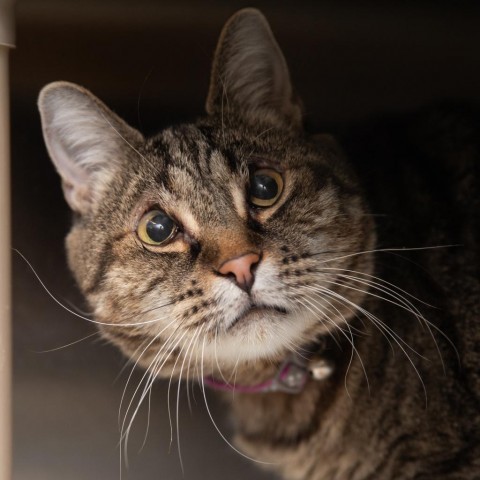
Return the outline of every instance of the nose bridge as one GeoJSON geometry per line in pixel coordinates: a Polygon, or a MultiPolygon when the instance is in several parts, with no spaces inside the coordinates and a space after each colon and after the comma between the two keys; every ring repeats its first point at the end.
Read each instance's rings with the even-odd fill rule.
{"type": "Polygon", "coordinates": [[[258,247],[256,247],[254,242],[246,229],[230,229],[218,233],[216,241],[218,248],[217,269],[225,262],[231,259],[237,258],[249,253],[258,253],[258,247]]]}

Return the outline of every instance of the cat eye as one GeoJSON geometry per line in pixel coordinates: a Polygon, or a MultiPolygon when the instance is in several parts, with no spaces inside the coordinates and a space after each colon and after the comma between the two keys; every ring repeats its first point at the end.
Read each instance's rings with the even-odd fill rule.
{"type": "Polygon", "coordinates": [[[137,229],[137,234],[142,242],[148,245],[160,245],[164,244],[173,238],[173,237],[177,231],[177,227],[173,220],[163,212],[159,210],[151,210],[143,215],[139,222],[137,229]]]}
{"type": "Polygon", "coordinates": [[[249,201],[254,205],[260,207],[268,207],[273,205],[277,200],[281,194],[283,189],[283,178],[279,173],[271,169],[261,169],[254,171],[250,181],[249,201]]]}

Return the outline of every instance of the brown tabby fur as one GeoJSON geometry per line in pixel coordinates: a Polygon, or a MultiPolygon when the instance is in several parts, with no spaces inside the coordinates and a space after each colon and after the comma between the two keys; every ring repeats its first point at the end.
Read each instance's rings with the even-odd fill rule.
{"type": "Polygon", "coordinates": [[[370,133],[365,131],[347,145],[356,174],[335,142],[328,136],[309,136],[302,128],[301,106],[293,93],[286,64],[262,14],[249,8],[234,15],[223,30],[215,58],[207,107],[208,116],[195,123],[171,127],[146,140],[83,88],[59,81],[44,88],[39,101],[47,147],[62,178],[66,197],[75,213],[75,221],[67,239],[68,261],[106,336],[155,375],[191,377],[210,375],[248,385],[271,378],[290,351],[300,350],[322,336],[328,344],[324,353],[336,364],[334,374],[323,382],[309,381],[301,394],[272,393],[224,395],[232,407],[237,428],[236,443],[246,454],[265,462],[288,479],[330,480],[405,479],[480,479],[479,419],[479,253],[478,124],[463,117],[424,114],[412,119],[416,129],[397,123],[392,139],[378,127],[371,148],[361,150],[370,133]],[[135,233],[140,216],[155,205],[163,210],[180,226],[179,234],[167,246],[144,246],[135,233]],[[267,166],[283,174],[285,187],[279,200],[270,208],[253,208],[248,201],[249,171],[267,166]],[[244,292],[218,270],[225,261],[248,252],[261,254],[251,293],[244,292]],[[238,314],[253,305],[267,307],[235,322],[238,314]],[[441,247],[401,252],[392,247],[441,247]]]}

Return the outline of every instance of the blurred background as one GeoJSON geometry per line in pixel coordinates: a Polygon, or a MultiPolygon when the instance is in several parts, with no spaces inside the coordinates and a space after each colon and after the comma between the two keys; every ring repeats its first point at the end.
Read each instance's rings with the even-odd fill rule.
{"type": "MultiPolygon", "coordinates": [[[[63,241],[71,220],[62,196],[59,179],[49,161],[42,139],[36,100],[40,87],[54,80],[68,80],[86,86],[135,127],[148,134],[174,122],[192,120],[202,113],[213,50],[223,23],[239,8],[252,5],[264,11],[289,64],[294,83],[305,104],[308,123],[314,129],[334,131],[347,125],[359,124],[384,112],[400,113],[443,100],[480,102],[480,6],[478,1],[406,0],[402,2],[349,0],[283,2],[278,0],[251,2],[224,0],[197,2],[185,0],[18,0],[16,7],[16,48],[11,54],[13,205],[13,244],[30,262],[48,289],[65,305],[85,308],[65,264],[63,241]]],[[[14,480],[120,479],[118,409],[130,369],[117,351],[96,336],[94,327],[62,309],[50,298],[23,259],[14,252],[14,480]]],[[[184,387],[180,396],[180,435],[185,474],[180,468],[175,428],[171,442],[166,383],[158,382],[152,390],[149,433],[142,449],[147,423],[147,408],[141,411],[131,433],[129,469],[122,468],[122,479],[199,480],[273,479],[236,454],[220,437],[207,414],[200,391],[196,389],[190,412],[184,387]]],[[[226,409],[213,395],[207,395],[216,422],[227,437],[231,431],[226,409]]],[[[141,377],[140,371],[132,378],[126,397],[128,401],[141,377]]],[[[171,399],[174,416],[177,388],[173,385],[171,399]]]]}

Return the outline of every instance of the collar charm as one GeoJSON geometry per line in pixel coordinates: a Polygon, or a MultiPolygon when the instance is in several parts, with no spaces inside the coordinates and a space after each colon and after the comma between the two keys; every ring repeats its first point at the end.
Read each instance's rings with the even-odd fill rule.
{"type": "Polygon", "coordinates": [[[299,394],[304,388],[309,379],[313,379],[317,381],[322,381],[326,379],[333,373],[334,367],[333,362],[323,358],[312,359],[310,360],[297,354],[291,354],[281,365],[276,375],[271,379],[255,385],[233,385],[225,382],[219,381],[211,377],[204,377],[204,384],[216,390],[231,391],[242,393],[255,393],[282,392],[292,394],[299,394]]]}

